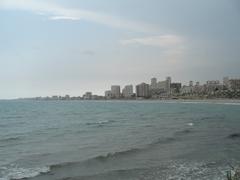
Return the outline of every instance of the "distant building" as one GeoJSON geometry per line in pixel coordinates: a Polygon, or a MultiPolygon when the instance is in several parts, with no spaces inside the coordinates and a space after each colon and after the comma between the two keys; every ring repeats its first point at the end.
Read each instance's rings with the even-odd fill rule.
{"type": "Polygon", "coordinates": [[[159,81],[157,84],[157,90],[158,88],[160,92],[163,92],[170,93],[171,89],[171,77],[166,77],[166,80],[164,81],[159,81]]]}
{"type": "Polygon", "coordinates": [[[53,95],[51,99],[54,100],[59,100],[59,96],[55,95],[54,96],[53,95]]]}
{"type": "Polygon", "coordinates": [[[121,93],[120,86],[118,85],[113,85],[115,86],[111,86],[111,92],[112,98],[120,98],[121,97],[121,93]]]}
{"type": "Polygon", "coordinates": [[[192,87],[193,87],[193,81],[189,81],[189,86],[192,87]]]}
{"type": "Polygon", "coordinates": [[[223,89],[223,85],[219,83],[221,82],[218,80],[210,80],[212,81],[207,81],[205,87],[206,87],[206,91],[209,95],[209,92],[211,94],[215,92],[216,91],[223,89]]]}
{"type": "Polygon", "coordinates": [[[92,95],[92,98],[90,99],[95,100],[101,100],[105,98],[102,96],[96,95],[92,95]]]}
{"type": "Polygon", "coordinates": [[[169,93],[171,92],[171,77],[166,77],[166,92],[169,93]]]}
{"type": "Polygon", "coordinates": [[[127,85],[127,87],[126,85],[122,91],[122,94],[124,98],[129,98],[133,97],[133,85],[127,85]]]}
{"type": "Polygon", "coordinates": [[[64,100],[70,100],[70,95],[65,95],[64,100]]]}
{"type": "Polygon", "coordinates": [[[171,83],[171,87],[170,85],[171,91],[173,93],[180,93],[180,92],[182,85],[181,83],[171,83]]]}
{"type": "Polygon", "coordinates": [[[150,89],[154,89],[152,90],[157,89],[157,78],[152,78],[151,81],[150,89]]]}
{"type": "Polygon", "coordinates": [[[226,89],[229,89],[230,86],[229,81],[229,77],[224,77],[223,80],[223,84],[226,89]]]}
{"type": "Polygon", "coordinates": [[[193,91],[195,95],[200,95],[204,93],[204,88],[205,90],[204,86],[202,86],[201,87],[200,82],[196,82],[195,87],[194,85],[193,91]]]}
{"type": "Polygon", "coordinates": [[[157,85],[158,89],[162,91],[166,91],[166,81],[159,81],[157,85]]]}
{"type": "Polygon", "coordinates": [[[111,99],[112,96],[111,91],[112,90],[107,90],[109,91],[105,91],[105,98],[107,99],[111,99]]]}
{"type": "Polygon", "coordinates": [[[183,86],[181,89],[181,94],[184,95],[189,95],[193,94],[194,87],[190,86],[183,86]]]}
{"type": "Polygon", "coordinates": [[[92,92],[87,92],[83,95],[83,99],[87,100],[91,100],[92,98],[92,92]]]}
{"type": "Polygon", "coordinates": [[[206,85],[210,86],[219,85],[220,83],[220,81],[218,80],[210,80],[212,81],[208,81],[207,80],[206,85]]]}
{"type": "Polygon", "coordinates": [[[143,83],[142,83],[136,86],[136,96],[139,97],[146,98],[150,97],[150,88],[149,84],[143,83]]]}
{"type": "Polygon", "coordinates": [[[240,90],[240,79],[230,79],[229,81],[229,85],[231,90],[240,90]]]}

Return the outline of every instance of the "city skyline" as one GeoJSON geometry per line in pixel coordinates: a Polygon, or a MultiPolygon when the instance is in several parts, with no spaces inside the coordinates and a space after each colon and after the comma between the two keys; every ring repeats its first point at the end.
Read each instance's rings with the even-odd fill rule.
{"type": "MultiPolygon", "coordinates": [[[[195,98],[209,98],[204,95],[210,95],[210,97],[213,92],[215,94],[218,90],[218,96],[224,98],[228,98],[225,93],[228,92],[232,97],[233,93],[238,99],[240,96],[240,78],[234,78],[226,76],[221,79],[223,80],[216,80],[210,79],[202,83],[198,81],[194,80],[189,80],[187,84],[182,83],[181,81],[177,81],[173,79],[169,75],[164,79],[160,79],[153,77],[147,81],[136,84],[110,85],[106,88],[102,94],[97,94],[92,91],[87,91],[83,94],[72,95],[70,94],[58,94],[43,96],[42,95],[34,97],[20,97],[16,99],[35,99],[39,100],[43,99],[60,100],[80,100],[80,99],[84,100],[121,99],[134,99],[140,97],[158,99],[165,98],[169,99],[174,98],[180,98],[184,97],[188,98],[195,95],[195,98]]],[[[214,95],[212,98],[216,98],[214,95]]]]}
{"type": "Polygon", "coordinates": [[[1,88],[0,99],[9,99],[23,97],[47,96],[58,94],[70,94],[74,96],[81,95],[90,90],[96,94],[103,95],[104,91],[112,84],[120,84],[123,88],[127,83],[136,85],[142,82],[149,82],[149,77],[156,77],[164,80],[166,76],[171,76],[174,81],[187,84],[191,79],[203,83],[210,79],[219,80],[226,75],[232,78],[240,78],[240,53],[237,47],[240,47],[240,21],[240,3],[236,0],[206,0],[195,2],[189,0],[175,1],[153,0],[140,2],[136,0],[126,0],[114,2],[106,0],[101,1],[65,0],[1,0],[0,5],[0,36],[1,40],[0,47],[0,76],[1,88]]]}

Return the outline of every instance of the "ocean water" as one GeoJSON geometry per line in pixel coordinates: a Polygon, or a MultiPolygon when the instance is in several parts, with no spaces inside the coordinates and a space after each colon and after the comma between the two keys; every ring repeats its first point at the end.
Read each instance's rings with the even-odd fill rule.
{"type": "Polygon", "coordinates": [[[222,180],[226,179],[226,171],[240,164],[240,104],[236,103],[208,101],[204,102],[158,101],[22,101],[0,101],[0,180],[22,179],[39,180],[222,180]]]}

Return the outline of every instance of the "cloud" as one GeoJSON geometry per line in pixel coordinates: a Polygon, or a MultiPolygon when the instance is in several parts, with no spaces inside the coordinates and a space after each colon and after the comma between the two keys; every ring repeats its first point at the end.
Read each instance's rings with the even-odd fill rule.
{"type": "Polygon", "coordinates": [[[72,21],[77,20],[75,21],[80,20],[80,18],[68,16],[53,16],[48,19],[53,20],[74,20],[72,21]]]}
{"type": "Polygon", "coordinates": [[[172,35],[168,34],[168,35],[148,36],[149,37],[134,38],[130,39],[122,40],[119,42],[123,45],[129,45],[146,46],[155,47],[161,49],[159,56],[160,56],[165,59],[165,62],[167,62],[171,64],[176,64],[180,62],[183,58],[186,51],[185,43],[185,39],[183,37],[175,35],[172,35]]]}
{"type": "Polygon", "coordinates": [[[131,21],[117,17],[98,12],[80,9],[67,8],[51,2],[44,0],[1,0],[0,3],[0,8],[18,10],[30,11],[38,15],[43,15],[48,16],[50,20],[83,20],[101,24],[103,24],[110,27],[119,28],[139,32],[157,32],[159,31],[159,27],[158,27],[144,23],[139,22],[131,21]]]}
{"type": "Polygon", "coordinates": [[[170,48],[180,46],[182,45],[184,40],[183,39],[182,37],[175,35],[160,35],[158,36],[151,36],[140,38],[134,38],[125,40],[121,40],[120,43],[124,45],[129,45],[134,44],[138,45],[151,46],[155,46],[163,48],[170,48]]]}

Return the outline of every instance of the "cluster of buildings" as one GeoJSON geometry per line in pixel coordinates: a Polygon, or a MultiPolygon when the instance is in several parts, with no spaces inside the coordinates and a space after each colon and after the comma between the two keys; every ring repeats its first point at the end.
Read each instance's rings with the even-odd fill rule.
{"type": "Polygon", "coordinates": [[[111,86],[111,90],[105,91],[105,99],[168,99],[203,98],[240,98],[240,79],[229,79],[228,77],[224,77],[222,83],[218,80],[214,80],[208,81],[204,84],[201,85],[200,82],[196,82],[190,81],[188,85],[183,85],[179,82],[172,82],[171,77],[166,77],[165,81],[158,81],[157,78],[152,78],[150,83],[143,83],[136,85],[134,93],[133,85],[128,85],[124,87],[121,92],[121,88],[119,85],[115,85],[111,86]]]}
{"type": "Polygon", "coordinates": [[[235,99],[240,98],[240,79],[231,79],[227,77],[224,77],[222,83],[218,80],[212,80],[208,81],[204,84],[200,84],[200,82],[196,82],[190,81],[188,85],[183,85],[179,82],[172,82],[172,77],[166,77],[166,79],[162,81],[158,81],[157,78],[152,78],[149,84],[144,82],[139,84],[134,87],[133,85],[127,85],[121,89],[121,85],[112,85],[110,90],[105,91],[104,96],[95,95],[90,92],[86,92],[83,96],[73,97],[68,96],[70,95],[61,96],[43,97],[38,97],[34,99],[41,100],[41,99],[48,100],[99,100],[122,99],[196,99],[219,98],[233,98],[235,99]]]}
{"type": "Polygon", "coordinates": [[[121,87],[118,85],[111,86],[111,90],[109,90],[105,91],[105,98],[108,99],[116,99],[123,98],[121,99],[146,98],[156,98],[161,95],[161,96],[165,96],[170,95],[171,85],[171,77],[167,77],[165,81],[159,81],[158,83],[156,78],[152,78],[151,80],[151,84],[143,83],[136,85],[134,93],[134,89],[133,85],[126,85],[121,92],[121,87]]]}
{"type": "Polygon", "coordinates": [[[191,97],[200,97],[205,98],[203,97],[210,98],[240,98],[240,79],[229,79],[229,77],[224,77],[222,82],[221,82],[218,80],[214,80],[208,81],[204,84],[202,85],[201,86],[199,82],[196,82],[195,86],[194,84],[191,80],[188,86],[183,86],[181,89],[181,95],[191,97]]]}

